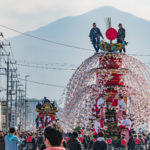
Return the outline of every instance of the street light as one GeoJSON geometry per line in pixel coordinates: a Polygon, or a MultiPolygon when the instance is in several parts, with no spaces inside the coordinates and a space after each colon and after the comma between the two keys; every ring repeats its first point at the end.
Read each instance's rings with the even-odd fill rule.
{"type": "Polygon", "coordinates": [[[30,75],[26,75],[25,78],[25,131],[26,129],[26,122],[27,118],[26,111],[26,106],[27,94],[27,78],[31,76],[30,75]]]}

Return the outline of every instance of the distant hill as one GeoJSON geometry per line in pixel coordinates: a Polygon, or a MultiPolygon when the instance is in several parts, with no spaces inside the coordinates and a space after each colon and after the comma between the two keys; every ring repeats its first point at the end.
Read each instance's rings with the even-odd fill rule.
{"type": "MultiPolygon", "coordinates": [[[[28,32],[29,34],[54,41],[68,44],[86,48],[92,48],[88,35],[89,35],[89,31],[93,22],[96,22],[98,26],[101,30],[104,36],[106,30],[105,19],[107,17],[112,17],[112,27],[118,29],[117,25],[121,22],[126,30],[126,39],[129,43],[127,50],[128,53],[133,54],[149,54],[149,45],[150,41],[149,37],[150,33],[150,22],[127,13],[121,11],[112,7],[101,7],[99,8],[79,16],[67,17],[58,20],[40,28],[36,30],[28,32]]],[[[45,42],[22,35],[20,35],[10,39],[14,52],[16,59],[37,62],[50,63],[56,63],[79,64],[86,58],[92,55],[94,52],[87,51],[70,48],[45,42]]],[[[41,82],[62,85],[66,85],[74,71],[45,70],[30,68],[21,67],[18,66],[20,71],[23,75],[22,77],[27,74],[31,75],[30,79],[41,82]]],[[[45,94],[49,98],[55,99],[59,99],[62,93],[62,89],[58,88],[42,86],[37,86],[36,84],[32,84],[28,83],[28,97],[42,98],[45,94]]],[[[144,58],[143,61],[148,61],[148,58],[144,58]]]]}

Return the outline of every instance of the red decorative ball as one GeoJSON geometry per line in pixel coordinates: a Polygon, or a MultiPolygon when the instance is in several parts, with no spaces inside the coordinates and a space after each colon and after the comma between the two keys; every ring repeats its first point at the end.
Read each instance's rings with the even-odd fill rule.
{"type": "Polygon", "coordinates": [[[116,39],[118,34],[117,33],[116,29],[112,28],[110,28],[106,31],[106,35],[107,39],[111,40],[111,41],[116,39]]]}
{"type": "Polygon", "coordinates": [[[126,138],[125,140],[124,138],[121,142],[122,147],[123,146],[126,146],[127,144],[126,138]]]}
{"type": "Polygon", "coordinates": [[[135,144],[139,145],[141,142],[141,140],[137,138],[136,140],[135,138],[135,144]]]}
{"type": "Polygon", "coordinates": [[[111,139],[107,139],[109,140],[106,140],[107,144],[110,144],[108,145],[112,144],[112,140],[111,139]]]}

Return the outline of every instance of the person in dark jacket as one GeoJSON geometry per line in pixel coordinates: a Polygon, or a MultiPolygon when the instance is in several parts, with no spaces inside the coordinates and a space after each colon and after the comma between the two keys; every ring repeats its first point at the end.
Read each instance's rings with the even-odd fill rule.
{"type": "Polygon", "coordinates": [[[97,135],[93,135],[93,139],[91,140],[90,140],[87,150],[90,150],[93,146],[94,142],[98,141],[97,140],[97,135]]]}
{"type": "Polygon", "coordinates": [[[133,135],[134,134],[136,133],[134,131],[133,133],[132,131],[131,136],[128,142],[128,150],[134,150],[135,146],[135,141],[133,135]]]}
{"type": "Polygon", "coordinates": [[[126,145],[123,145],[122,141],[125,140],[125,135],[123,134],[122,133],[120,139],[117,140],[116,146],[119,150],[122,149],[120,150],[125,150],[126,149],[126,145]]]}
{"type": "MultiPolygon", "coordinates": [[[[125,38],[125,30],[122,25],[123,24],[119,24],[118,36],[117,37],[117,42],[122,44],[125,38]]],[[[122,53],[122,49],[123,49],[124,53],[126,52],[125,48],[122,48],[121,50],[120,48],[120,53],[122,53]]]]}
{"type": "Polygon", "coordinates": [[[3,132],[1,130],[0,132],[0,150],[5,150],[5,145],[3,132]]]}
{"type": "Polygon", "coordinates": [[[68,142],[67,141],[67,146],[68,150],[82,150],[82,148],[81,144],[77,138],[78,138],[78,136],[77,132],[73,132],[68,142]]]}
{"type": "Polygon", "coordinates": [[[85,135],[83,135],[83,140],[82,145],[84,150],[85,149],[86,150],[88,146],[88,142],[91,142],[89,141],[88,141],[88,137],[85,135]]]}
{"type": "Polygon", "coordinates": [[[44,143],[44,139],[42,135],[43,134],[39,134],[37,138],[37,145],[40,150],[41,147],[44,143]]]}
{"type": "Polygon", "coordinates": [[[101,37],[104,39],[104,38],[100,30],[96,25],[96,23],[93,23],[93,27],[90,31],[90,32],[89,36],[94,48],[96,52],[99,52],[100,36],[101,37]]]}
{"type": "Polygon", "coordinates": [[[104,138],[104,133],[105,132],[101,131],[98,133],[98,137],[97,140],[93,145],[93,146],[92,150],[107,150],[107,144],[104,138]]]}
{"type": "Polygon", "coordinates": [[[41,150],[45,150],[46,148],[45,144],[43,144],[40,149],[41,150]]]}

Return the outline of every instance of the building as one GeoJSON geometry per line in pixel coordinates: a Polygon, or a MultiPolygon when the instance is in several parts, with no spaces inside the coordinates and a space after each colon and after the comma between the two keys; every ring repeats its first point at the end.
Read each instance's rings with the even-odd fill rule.
{"type": "Polygon", "coordinates": [[[32,130],[30,129],[35,130],[36,128],[36,124],[35,120],[36,120],[38,114],[37,113],[35,110],[36,109],[36,105],[37,105],[39,100],[37,99],[30,99],[26,100],[26,128],[25,126],[26,130],[32,130]]]}
{"type": "Polygon", "coordinates": [[[10,111],[10,107],[7,111],[6,101],[2,101],[1,104],[1,112],[2,116],[1,114],[2,120],[2,129],[3,131],[7,131],[6,126],[6,115],[8,110],[8,120],[9,122],[8,123],[10,127],[10,119],[11,121],[10,115],[11,117],[10,111]]]}

